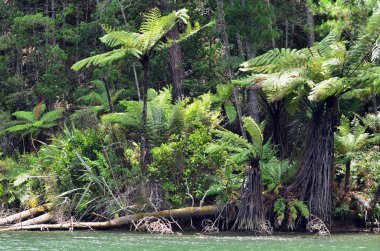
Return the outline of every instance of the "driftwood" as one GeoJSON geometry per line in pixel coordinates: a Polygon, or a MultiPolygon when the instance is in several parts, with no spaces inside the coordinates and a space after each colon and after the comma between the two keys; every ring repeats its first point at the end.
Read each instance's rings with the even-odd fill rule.
{"type": "Polygon", "coordinates": [[[370,207],[370,202],[358,196],[357,194],[353,193],[352,196],[353,199],[358,202],[358,204],[365,208],[365,210],[371,211],[372,209],[371,205],[370,207]]]}
{"type": "Polygon", "coordinates": [[[10,227],[22,227],[32,225],[41,224],[49,222],[51,222],[55,217],[54,213],[50,212],[47,213],[34,218],[11,225],[10,227]]]}
{"type": "Polygon", "coordinates": [[[213,215],[218,213],[218,208],[215,206],[205,206],[201,207],[192,207],[177,209],[160,211],[156,212],[148,213],[140,213],[133,215],[129,215],[121,217],[111,220],[103,222],[71,222],[56,224],[41,224],[25,226],[11,226],[6,228],[0,229],[0,232],[10,231],[33,230],[61,230],[84,229],[107,229],[116,228],[132,222],[136,222],[141,219],[145,217],[155,217],[182,218],[194,216],[206,216],[213,215]]]}
{"type": "Polygon", "coordinates": [[[21,221],[36,215],[50,211],[52,207],[52,204],[50,203],[44,205],[29,209],[16,214],[11,215],[0,219],[0,226],[8,225],[17,221],[21,221]]]}

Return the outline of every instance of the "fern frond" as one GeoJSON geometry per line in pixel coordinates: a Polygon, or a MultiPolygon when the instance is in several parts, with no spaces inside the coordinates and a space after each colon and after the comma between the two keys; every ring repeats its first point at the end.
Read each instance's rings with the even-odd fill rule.
{"type": "Polygon", "coordinates": [[[308,218],[309,218],[310,214],[308,208],[304,202],[299,200],[294,200],[290,202],[292,203],[291,204],[296,208],[298,212],[300,212],[303,217],[308,218]]]}
{"type": "Polygon", "coordinates": [[[19,111],[12,113],[12,116],[14,116],[18,119],[20,120],[24,120],[30,122],[34,122],[35,120],[34,112],[26,111],[19,111]]]}
{"type": "Polygon", "coordinates": [[[127,51],[131,51],[131,55],[137,51],[132,52],[133,50],[118,49],[112,51],[100,54],[90,57],[81,60],[74,64],[71,68],[72,69],[76,71],[77,71],[85,67],[90,67],[91,65],[96,66],[101,66],[112,62],[120,59],[126,56],[127,55],[127,51]]]}
{"type": "Polygon", "coordinates": [[[253,85],[255,82],[255,75],[249,75],[251,76],[247,76],[242,78],[236,79],[231,81],[233,85],[238,86],[245,87],[253,85]]]}
{"type": "Polygon", "coordinates": [[[245,130],[247,131],[253,140],[254,144],[260,149],[260,153],[261,152],[263,145],[264,137],[263,139],[263,134],[261,130],[259,125],[250,117],[243,117],[243,122],[245,130]]]}
{"type": "Polygon", "coordinates": [[[287,96],[291,94],[300,95],[305,95],[315,84],[309,79],[304,77],[301,69],[297,70],[291,70],[283,73],[263,74],[256,75],[255,81],[256,85],[261,86],[262,90],[268,95],[270,102],[281,100],[287,96]]]}
{"type": "Polygon", "coordinates": [[[305,48],[301,50],[304,55],[308,57],[323,57],[332,50],[333,43],[334,44],[339,41],[341,33],[339,30],[336,29],[332,31],[325,37],[319,42],[314,43],[312,47],[310,48],[305,48]]]}
{"type": "Polygon", "coordinates": [[[113,30],[106,26],[102,26],[104,30],[105,30],[107,34],[100,38],[100,41],[107,45],[111,47],[121,46],[125,48],[136,48],[135,51],[138,55],[142,53],[137,49],[138,47],[138,43],[140,35],[141,34],[130,32],[113,30]]]}
{"type": "Polygon", "coordinates": [[[5,129],[4,131],[7,132],[11,132],[9,133],[15,132],[15,133],[19,132],[23,132],[28,130],[32,128],[34,126],[31,124],[19,124],[21,125],[16,125],[5,129]]]}
{"type": "Polygon", "coordinates": [[[309,100],[312,101],[317,102],[321,102],[332,96],[338,95],[343,91],[346,86],[346,82],[344,78],[333,77],[319,83],[313,88],[308,97],[309,100]]]}
{"type": "Polygon", "coordinates": [[[232,123],[236,120],[237,116],[237,112],[234,105],[231,103],[226,103],[224,106],[227,117],[229,122],[232,123]]]}
{"type": "Polygon", "coordinates": [[[248,71],[256,73],[271,73],[281,68],[286,68],[292,65],[292,68],[298,68],[304,66],[305,60],[306,58],[295,49],[284,48],[280,49],[276,48],[267,52],[264,54],[254,58],[246,62],[241,65],[240,71],[244,72],[248,72],[248,71]]]}
{"type": "Polygon", "coordinates": [[[214,134],[219,138],[221,143],[226,145],[227,146],[235,147],[248,148],[250,147],[250,145],[248,141],[240,136],[232,132],[225,130],[224,131],[218,130],[213,130],[214,134]]]}
{"type": "Polygon", "coordinates": [[[346,63],[354,70],[358,65],[362,63],[365,57],[369,56],[369,54],[373,50],[377,40],[379,39],[380,33],[380,10],[377,10],[369,19],[366,26],[364,30],[360,35],[358,40],[354,46],[349,50],[349,57],[346,63]]]}
{"type": "Polygon", "coordinates": [[[53,123],[62,118],[63,112],[63,110],[61,109],[56,109],[58,110],[51,111],[44,114],[43,115],[40,120],[43,123],[53,123]]]}
{"type": "Polygon", "coordinates": [[[146,33],[150,31],[153,26],[160,20],[161,16],[161,12],[158,8],[154,8],[149,11],[143,14],[143,20],[139,31],[142,33],[146,33]]]}

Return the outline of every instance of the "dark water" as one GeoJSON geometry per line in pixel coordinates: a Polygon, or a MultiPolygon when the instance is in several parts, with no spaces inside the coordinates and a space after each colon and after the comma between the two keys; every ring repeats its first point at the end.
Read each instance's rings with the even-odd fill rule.
{"type": "Polygon", "coordinates": [[[255,237],[247,235],[243,236],[229,235],[198,237],[190,234],[186,234],[182,236],[160,236],[156,235],[109,231],[99,232],[74,231],[73,233],[67,232],[26,232],[0,233],[0,250],[98,250],[102,251],[115,250],[131,250],[146,251],[157,250],[174,251],[197,250],[201,251],[244,250],[271,251],[290,251],[349,250],[355,251],[366,250],[380,251],[380,235],[372,234],[333,234],[332,237],[316,237],[312,235],[308,235],[288,234],[284,235],[280,234],[270,237],[255,237]]]}

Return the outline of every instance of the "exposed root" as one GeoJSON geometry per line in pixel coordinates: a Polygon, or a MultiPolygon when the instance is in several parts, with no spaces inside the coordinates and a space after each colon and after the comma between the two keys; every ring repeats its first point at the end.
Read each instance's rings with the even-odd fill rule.
{"type": "Polygon", "coordinates": [[[317,234],[315,235],[324,236],[331,236],[329,229],[327,227],[321,219],[314,215],[310,215],[310,219],[307,225],[307,230],[311,232],[317,231],[317,234]]]}
{"type": "Polygon", "coordinates": [[[141,219],[138,222],[135,226],[137,230],[142,231],[140,230],[145,230],[152,234],[156,234],[167,235],[175,234],[172,229],[172,228],[171,224],[174,222],[170,222],[168,219],[161,217],[148,216],[141,219]]]}
{"type": "Polygon", "coordinates": [[[262,235],[272,235],[273,233],[273,228],[270,222],[271,221],[265,221],[265,222],[261,224],[259,229],[255,231],[257,234],[262,235]]]}
{"type": "Polygon", "coordinates": [[[202,233],[208,233],[206,234],[213,233],[217,233],[219,232],[219,228],[215,226],[215,222],[214,222],[209,219],[204,219],[202,222],[202,233]]]}

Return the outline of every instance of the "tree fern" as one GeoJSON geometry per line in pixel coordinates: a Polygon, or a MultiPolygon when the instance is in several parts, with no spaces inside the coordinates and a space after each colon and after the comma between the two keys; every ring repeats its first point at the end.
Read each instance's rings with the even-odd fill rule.
{"type": "MultiPolygon", "coordinates": [[[[23,137],[29,134],[37,134],[44,129],[48,129],[53,127],[57,125],[59,120],[63,117],[63,110],[58,109],[58,110],[48,112],[37,117],[35,115],[35,109],[32,111],[18,111],[12,114],[14,116],[19,120],[20,120],[19,124],[7,127],[4,131],[8,133],[15,133],[19,134],[23,137]]],[[[41,112],[45,110],[41,109],[41,112]]]]}

